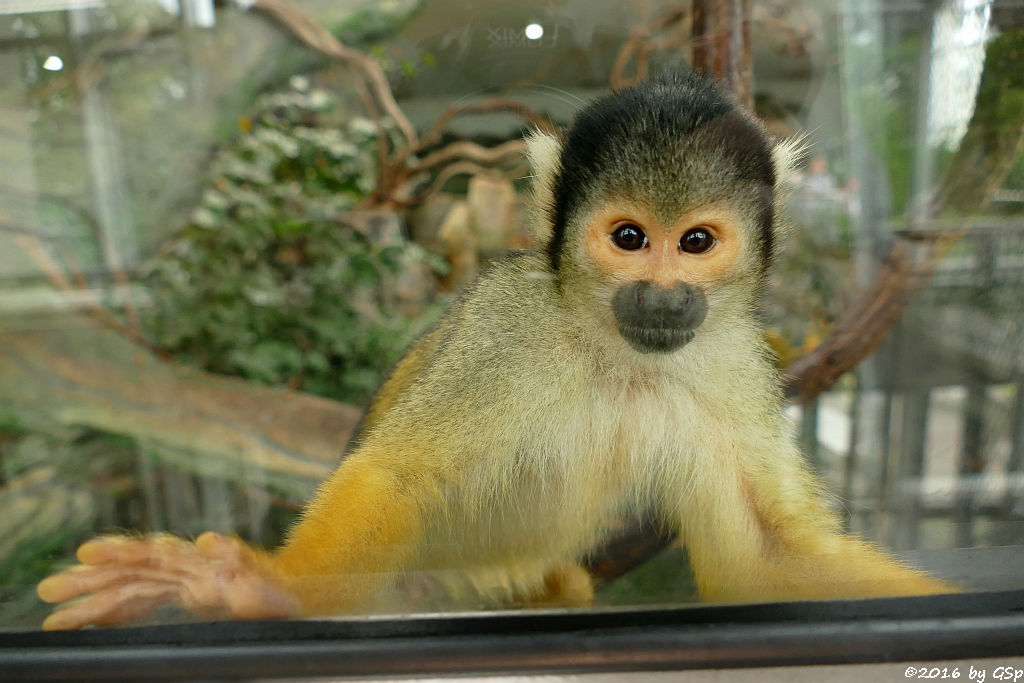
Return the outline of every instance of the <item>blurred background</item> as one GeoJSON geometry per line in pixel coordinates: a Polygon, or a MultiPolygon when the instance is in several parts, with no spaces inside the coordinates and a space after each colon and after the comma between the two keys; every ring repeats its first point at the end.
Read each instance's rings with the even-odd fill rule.
{"type": "MultiPolygon", "coordinates": [[[[495,2],[480,0],[0,0],[0,629],[35,629],[48,610],[33,594],[36,581],[71,562],[76,544],[100,532],[165,530],[188,537],[210,528],[273,546],[340,455],[373,391],[407,344],[436,320],[448,300],[496,255],[531,246],[521,137],[532,128],[563,127],[585,101],[660,70],[702,68],[722,79],[780,137],[803,135],[808,146],[789,201],[792,230],[762,306],[770,341],[786,374],[793,424],[810,462],[827,478],[848,528],[976,590],[1024,587],[1024,158],[1024,4],[1016,0],[771,0],[735,3],[586,0],[495,2]]],[[[594,556],[599,606],[694,601],[683,551],[624,521],[619,543],[594,556]]]]}

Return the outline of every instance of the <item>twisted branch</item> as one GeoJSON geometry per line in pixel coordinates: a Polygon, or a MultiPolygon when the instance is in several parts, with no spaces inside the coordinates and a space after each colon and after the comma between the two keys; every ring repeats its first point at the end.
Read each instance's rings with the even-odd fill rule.
{"type": "MultiPolygon", "coordinates": [[[[521,140],[511,141],[490,149],[468,141],[459,141],[436,150],[423,159],[411,163],[414,156],[440,141],[445,127],[454,117],[468,113],[489,113],[503,111],[515,113],[536,128],[553,132],[554,127],[547,119],[531,108],[510,98],[497,98],[465,105],[454,105],[446,108],[427,135],[420,140],[414,127],[397,103],[383,70],[373,59],[359,51],[346,47],[288,0],[256,0],[252,8],[281,23],[307,46],[352,68],[358,76],[357,84],[370,113],[378,124],[378,182],[374,196],[366,202],[364,208],[375,205],[407,206],[422,201],[455,175],[481,173],[496,175],[484,166],[502,165],[515,155],[521,155],[525,148],[521,140]],[[380,112],[394,120],[403,139],[398,151],[390,148],[388,138],[383,129],[380,112]],[[417,176],[440,168],[440,172],[425,192],[410,196],[417,176]]],[[[504,177],[513,171],[498,174],[504,177]]],[[[516,175],[522,174],[517,165],[516,175]]]]}
{"type": "Polygon", "coordinates": [[[251,9],[263,13],[287,27],[296,37],[308,46],[333,59],[340,61],[354,69],[372,95],[373,102],[393,120],[408,144],[415,144],[418,138],[414,127],[400,108],[395,100],[386,76],[378,64],[370,57],[359,51],[344,46],[331,34],[293,4],[284,0],[256,0],[251,9]]]}

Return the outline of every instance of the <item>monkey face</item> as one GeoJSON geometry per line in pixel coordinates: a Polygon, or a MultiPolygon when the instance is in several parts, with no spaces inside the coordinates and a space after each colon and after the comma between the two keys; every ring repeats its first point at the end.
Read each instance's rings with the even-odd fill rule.
{"type": "Polygon", "coordinates": [[[686,214],[670,222],[663,222],[641,207],[624,202],[616,202],[595,215],[586,228],[586,250],[590,260],[605,278],[616,285],[610,301],[611,310],[619,333],[632,348],[643,353],[669,353],[680,349],[692,340],[708,313],[708,301],[704,291],[726,277],[738,266],[741,250],[741,231],[738,223],[729,212],[715,207],[706,207],[686,214]]]}
{"type": "Polygon", "coordinates": [[[542,228],[538,232],[544,245],[551,274],[558,279],[560,295],[596,319],[603,331],[615,328],[631,348],[644,353],[671,354],[704,334],[711,338],[748,314],[760,290],[774,250],[776,166],[771,145],[762,127],[708,80],[672,75],[598,100],[579,113],[563,140],[533,141],[530,154],[539,177],[538,194],[542,228]]]}

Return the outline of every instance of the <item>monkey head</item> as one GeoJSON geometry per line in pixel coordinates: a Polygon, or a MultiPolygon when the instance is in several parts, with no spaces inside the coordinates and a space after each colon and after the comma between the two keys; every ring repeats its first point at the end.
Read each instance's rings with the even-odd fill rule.
{"type": "Polygon", "coordinates": [[[760,124],[714,84],[698,76],[671,75],[634,86],[597,100],[578,114],[563,140],[537,133],[529,140],[529,154],[535,169],[540,244],[545,245],[548,263],[563,296],[576,299],[582,310],[595,310],[636,352],[665,354],[677,351],[693,340],[702,324],[727,324],[739,313],[749,316],[775,248],[777,179],[793,148],[773,148],[760,124]]]}

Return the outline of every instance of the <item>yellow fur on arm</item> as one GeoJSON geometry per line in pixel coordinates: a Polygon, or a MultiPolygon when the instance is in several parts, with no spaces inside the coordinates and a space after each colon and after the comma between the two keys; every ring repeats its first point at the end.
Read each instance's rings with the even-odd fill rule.
{"type": "MultiPolygon", "coordinates": [[[[693,490],[700,507],[689,510],[682,523],[684,539],[703,600],[724,602],[851,598],[945,593],[957,591],[954,587],[907,566],[870,543],[840,532],[838,522],[819,497],[813,477],[800,466],[781,467],[753,472],[745,468],[723,466],[719,472],[706,473],[704,490],[693,490]]],[[[796,457],[796,453],[782,452],[780,456],[796,457]]]]}
{"type": "Polygon", "coordinates": [[[389,460],[364,448],[351,454],[339,469],[325,482],[282,548],[262,559],[263,568],[273,581],[298,599],[306,616],[325,615],[344,613],[368,602],[406,568],[420,539],[422,506],[427,495],[423,489],[404,482],[394,471],[375,461],[389,460]]]}

